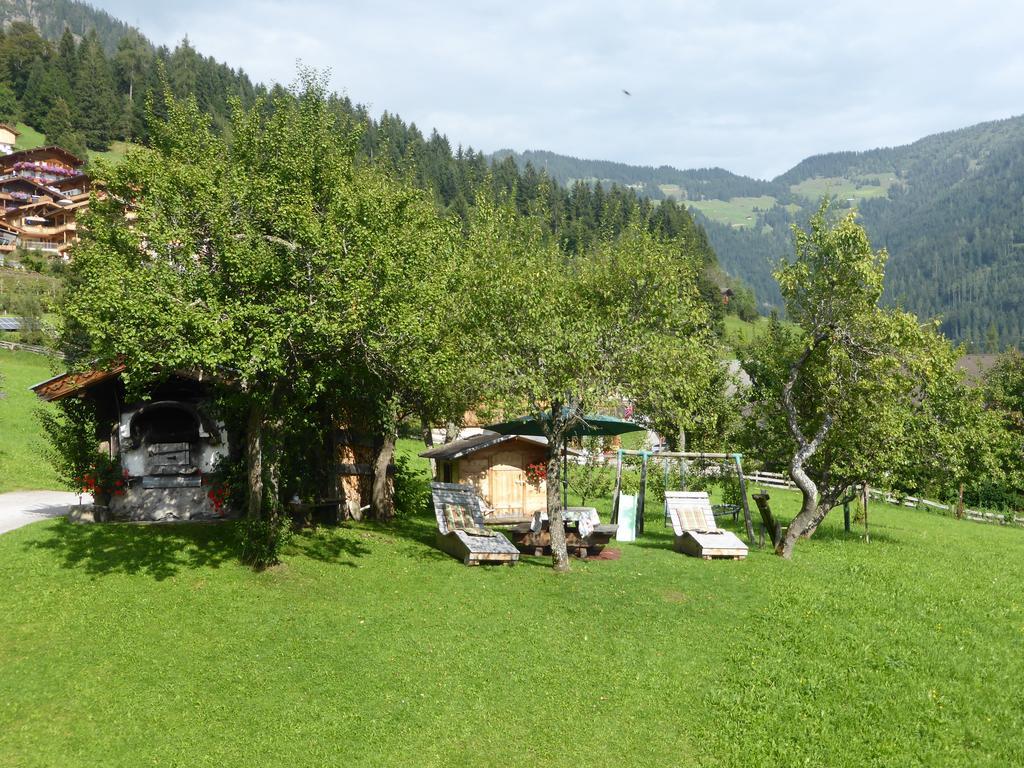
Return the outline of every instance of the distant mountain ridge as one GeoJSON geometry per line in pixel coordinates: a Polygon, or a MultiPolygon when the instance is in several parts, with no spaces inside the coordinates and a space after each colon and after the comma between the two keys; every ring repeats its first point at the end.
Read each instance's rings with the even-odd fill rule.
{"type": "Polygon", "coordinates": [[[682,170],[666,165],[656,167],[631,165],[612,161],[582,159],[543,150],[530,150],[519,152],[509,149],[503,149],[490,154],[491,160],[499,162],[511,156],[522,169],[531,164],[535,169],[544,171],[556,182],[567,185],[580,181],[589,183],[616,184],[641,191],[652,199],[719,199],[727,197],[773,195],[786,196],[789,191],[775,183],[739,175],[721,168],[706,168],[682,170]]]}
{"type": "Polygon", "coordinates": [[[1024,115],[930,135],[906,145],[862,151],[844,151],[810,156],[771,181],[751,179],[721,169],[683,170],[667,167],[655,168],[572,158],[548,152],[495,153],[544,170],[561,183],[612,183],[642,189],[654,199],[672,198],[686,202],[704,228],[724,270],[753,286],[765,309],[781,301],[770,273],[775,263],[791,254],[791,224],[804,222],[825,194],[833,198],[836,209],[856,208],[875,246],[889,249],[886,296],[925,318],[940,316],[944,332],[981,350],[1021,345],[1024,340],[1024,115]]]}

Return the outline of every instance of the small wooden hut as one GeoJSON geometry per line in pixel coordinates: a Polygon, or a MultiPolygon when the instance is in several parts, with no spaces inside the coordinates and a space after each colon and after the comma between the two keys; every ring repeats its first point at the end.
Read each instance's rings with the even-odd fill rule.
{"type": "Polygon", "coordinates": [[[486,523],[514,523],[532,520],[535,512],[546,509],[546,482],[527,470],[532,465],[545,465],[548,441],[542,437],[496,434],[489,431],[478,434],[427,450],[419,455],[434,461],[436,482],[471,484],[487,506],[484,517],[486,523]]]}

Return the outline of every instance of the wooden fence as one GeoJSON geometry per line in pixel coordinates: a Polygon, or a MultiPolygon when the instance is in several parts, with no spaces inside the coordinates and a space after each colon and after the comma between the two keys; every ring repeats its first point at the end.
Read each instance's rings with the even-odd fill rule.
{"type": "Polygon", "coordinates": [[[43,346],[26,344],[15,342],[0,341],[0,349],[6,349],[14,351],[24,351],[56,357],[60,359],[64,359],[64,354],[60,352],[43,346]]]}
{"type": "Polygon", "coordinates": [[[746,480],[750,483],[773,488],[794,489],[798,486],[787,476],[780,473],[761,471],[757,472],[744,473],[746,480]]]}
{"type": "MultiPolygon", "coordinates": [[[[955,514],[954,506],[927,499],[910,496],[904,497],[897,497],[892,494],[869,487],[869,493],[871,497],[894,505],[915,508],[928,508],[938,511],[955,514]]],[[[745,474],[747,481],[761,486],[784,489],[793,489],[797,487],[788,476],[778,473],[760,471],[745,474]]],[[[1008,515],[964,508],[964,518],[973,521],[1024,526],[1024,517],[1016,515],[1008,515]]]]}
{"type": "MultiPolygon", "coordinates": [[[[955,506],[912,496],[900,497],[875,489],[869,489],[869,493],[872,497],[894,505],[915,508],[924,507],[955,514],[955,506]]],[[[983,522],[1002,524],[1024,525],[1024,518],[1013,514],[1003,514],[973,510],[965,508],[964,513],[965,519],[983,522]]]]}

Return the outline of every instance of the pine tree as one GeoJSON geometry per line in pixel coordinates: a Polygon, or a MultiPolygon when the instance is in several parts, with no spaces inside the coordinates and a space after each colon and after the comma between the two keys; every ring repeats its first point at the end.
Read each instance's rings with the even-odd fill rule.
{"type": "Polygon", "coordinates": [[[11,85],[19,99],[24,92],[35,58],[47,59],[51,52],[51,45],[40,36],[32,25],[26,22],[16,21],[11,24],[7,31],[0,54],[0,66],[7,82],[11,85]]]}
{"type": "Polygon", "coordinates": [[[4,122],[13,123],[18,120],[20,112],[18,101],[13,91],[8,84],[4,82],[0,82],[0,121],[4,122]]]}
{"type": "Polygon", "coordinates": [[[49,144],[60,146],[83,159],[87,156],[85,141],[81,134],[75,129],[72,111],[67,102],[62,98],[58,98],[42,123],[42,128],[46,135],[49,144]]]}
{"type": "Polygon", "coordinates": [[[64,31],[57,46],[57,51],[55,59],[56,64],[70,83],[75,80],[79,63],[78,47],[74,37],[69,28],[65,27],[64,31]]]}
{"type": "Polygon", "coordinates": [[[987,353],[996,353],[1000,351],[1000,336],[994,320],[989,323],[985,336],[984,351],[987,353]]]}
{"type": "Polygon", "coordinates": [[[144,38],[134,30],[119,40],[113,60],[115,74],[120,91],[126,94],[128,101],[134,101],[136,97],[136,86],[144,75],[145,68],[150,64],[151,52],[144,38]]]}
{"type": "Polygon", "coordinates": [[[70,105],[72,101],[70,85],[61,70],[52,62],[47,63],[38,57],[33,64],[22,100],[22,111],[25,121],[34,127],[39,128],[58,99],[63,99],[70,105]]]}
{"type": "Polygon", "coordinates": [[[106,150],[114,137],[122,114],[121,104],[117,97],[110,65],[95,34],[91,32],[83,41],[79,52],[81,60],[75,84],[77,96],[76,124],[85,138],[86,145],[92,149],[106,150]]]}

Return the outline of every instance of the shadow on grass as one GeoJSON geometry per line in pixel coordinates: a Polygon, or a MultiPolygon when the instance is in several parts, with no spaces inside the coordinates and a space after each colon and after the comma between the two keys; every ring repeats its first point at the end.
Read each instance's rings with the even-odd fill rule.
{"type": "Polygon", "coordinates": [[[288,549],[305,557],[323,562],[355,567],[355,559],[366,555],[370,552],[370,548],[356,538],[356,532],[343,526],[316,529],[295,534],[288,543],[288,549]]]}
{"type": "MultiPolygon", "coordinates": [[[[863,541],[865,533],[863,527],[854,526],[850,532],[846,532],[842,527],[819,528],[809,540],[801,540],[797,546],[806,541],[819,541],[824,542],[847,541],[852,542],[863,541]]],[[[882,530],[882,526],[868,528],[870,543],[892,543],[896,540],[882,530]]]]}
{"type": "Polygon", "coordinates": [[[379,531],[403,540],[410,545],[405,550],[406,554],[421,560],[438,560],[451,559],[451,556],[437,548],[436,542],[437,525],[435,515],[431,512],[399,517],[390,523],[379,527],[379,531]]]}
{"type": "Polygon", "coordinates": [[[148,576],[160,581],[184,571],[218,567],[227,561],[237,561],[238,555],[234,527],[228,524],[206,523],[183,523],[148,525],[121,523],[95,524],[77,524],[62,521],[46,530],[46,537],[28,542],[25,547],[53,552],[64,568],[81,570],[94,575],[120,574],[148,576]]]}

